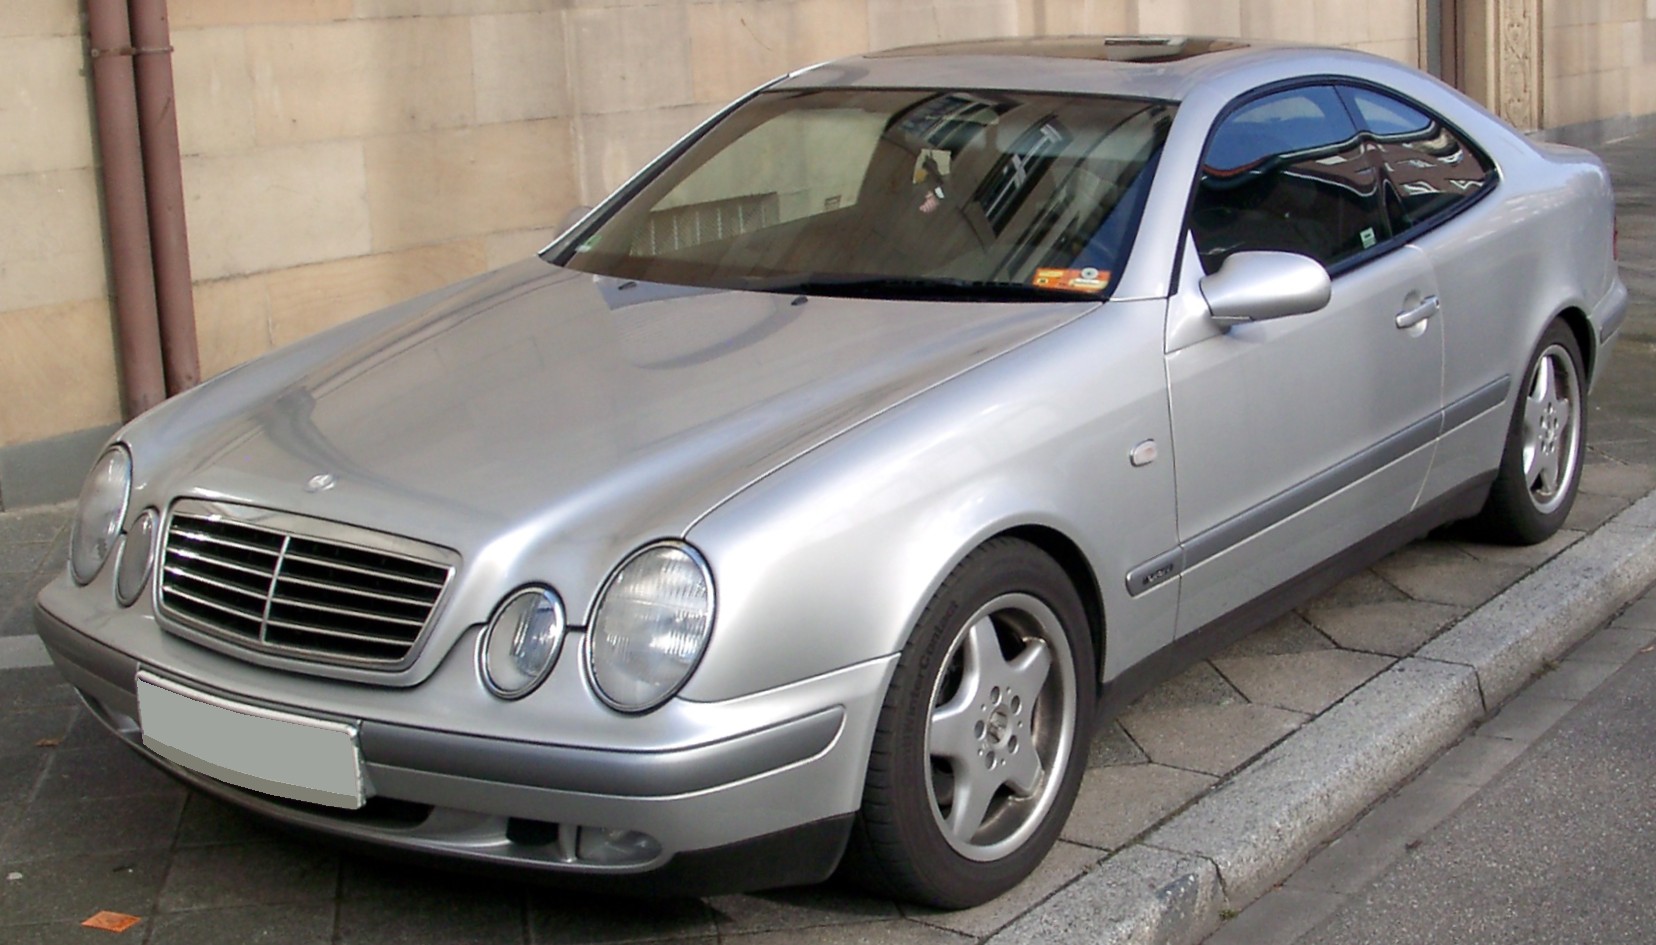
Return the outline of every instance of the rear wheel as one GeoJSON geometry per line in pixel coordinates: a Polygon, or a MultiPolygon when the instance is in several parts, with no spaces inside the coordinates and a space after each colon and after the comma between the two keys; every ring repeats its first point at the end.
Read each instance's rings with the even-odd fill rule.
{"type": "Polygon", "coordinates": [[[1577,494],[1585,448],[1586,392],[1581,352],[1574,336],[1566,324],[1555,320],[1543,336],[1529,364],[1510,426],[1502,461],[1488,501],[1473,523],[1481,538],[1508,544],[1540,543],[1555,533],[1567,518],[1577,494]]]}
{"type": "Polygon", "coordinates": [[[998,896],[1033,871],[1058,837],[1079,789],[1089,737],[1092,700],[1093,646],[1080,600],[1063,569],[1032,545],[1014,539],[996,539],[972,554],[950,575],[926,609],[899,662],[881,717],[847,867],[855,878],[882,893],[943,908],[964,908],[998,896]]]}

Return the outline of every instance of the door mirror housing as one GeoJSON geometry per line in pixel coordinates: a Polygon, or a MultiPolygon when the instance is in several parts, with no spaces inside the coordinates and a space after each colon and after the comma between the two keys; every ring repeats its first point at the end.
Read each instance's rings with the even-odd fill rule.
{"type": "Polygon", "coordinates": [[[1199,285],[1214,322],[1227,328],[1234,325],[1314,312],[1326,306],[1331,297],[1331,281],[1325,267],[1309,257],[1293,253],[1270,251],[1236,252],[1228,257],[1218,271],[1202,278],[1199,285]]]}

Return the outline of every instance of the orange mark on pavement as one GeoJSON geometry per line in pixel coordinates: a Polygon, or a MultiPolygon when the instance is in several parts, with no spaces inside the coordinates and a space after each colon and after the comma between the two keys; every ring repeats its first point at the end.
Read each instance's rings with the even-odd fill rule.
{"type": "Polygon", "coordinates": [[[100,911],[81,923],[82,926],[118,933],[123,932],[142,921],[139,917],[110,911],[100,911]]]}

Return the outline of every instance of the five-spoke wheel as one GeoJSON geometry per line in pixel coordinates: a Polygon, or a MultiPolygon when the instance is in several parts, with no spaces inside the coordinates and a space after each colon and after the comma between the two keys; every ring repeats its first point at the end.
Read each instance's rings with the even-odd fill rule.
{"type": "Polygon", "coordinates": [[[1014,593],[995,598],[966,621],[955,641],[932,695],[926,747],[933,773],[929,781],[932,813],[953,848],[967,859],[986,861],[1005,855],[1027,840],[1051,808],[1077,728],[1076,688],[1072,657],[1063,626],[1049,607],[1029,594],[1014,593]]]}
{"type": "Polygon", "coordinates": [[[1585,443],[1586,399],[1585,372],[1579,346],[1568,325],[1556,320],[1544,333],[1526,369],[1520,394],[1509,428],[1505,451],[1487,503],[1473,524],[1482,537],[1503,543],[1530,544],[1545,540],[1561,527],[1573,504],[1579,483],[1585,443]]]}
{"type": "Polygon", "coordinates": [[[946,908],[962,908],[995,897],[1029,874],[1056,840],[1078,791],[1090,726],[1095,668],[1091,632],[1074,585],[1055,561],[1027,542],[1004,538],[987,542],[957,567],[929,603],[902,655],[881,716],[847,868],[861,880],[885,893],[946,908]]]}
{"type": "Polygon", "coordinates": [[[1543,350],[1532,365],[1522,409],[1522,467],[1533,505],[1542,515],[1553,511],[1565,500],[1574,484],[1581,455],[1580,445],[1582,406],[1581,387],[1575,356],[1560,344],[1554,343],[1543,350]]]}

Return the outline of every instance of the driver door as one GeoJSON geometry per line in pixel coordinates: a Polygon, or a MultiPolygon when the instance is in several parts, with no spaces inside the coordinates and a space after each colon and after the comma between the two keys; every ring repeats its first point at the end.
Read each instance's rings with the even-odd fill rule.
{"type": "Polygon", "coordinates": [[[1208,144],[1192,204],[1179,298],[1169,321],[1167,364],[1177,471],[1177,513],[1183,560],[1178,633],[1189,633],[1284,583],[1408,513],[1418,500],[1432,457],[1442,396],[1443,336],[1434,271],[1421,251],[1392,239],[1380,200],[1379,175],[1352,120],[1332,87],[1307,85],[1248,101],[1224,118],[1208,144]],[[1320,311],[1220,329],[1207,316],[1199,281],[1237,251],[1270,250],[1300,253],[1321,262],[1332,276],[1332,301],[1320,311]],[[1199,310],[1181,319],[1179,308],[1199,310]]]}

